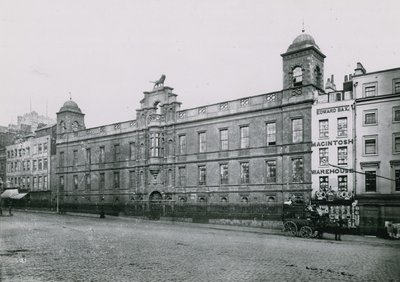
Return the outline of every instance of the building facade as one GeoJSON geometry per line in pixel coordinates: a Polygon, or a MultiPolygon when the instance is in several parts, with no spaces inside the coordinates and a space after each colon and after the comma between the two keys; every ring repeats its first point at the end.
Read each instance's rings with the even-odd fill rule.
{"type": "Polygon", "coordinates": [[[302,33],[293,42],[283,56],[283,90],[190,109],[181,109],[181,104],[172,88],[162,85],[144,94],[140,107],[135,114],[137,119],[88,129],[84,124],[84,115],[74,101],[67,101],[57,114],[57,165],[55,176],[57,183],[55,192],[60,203],[82,206],[104,202],[125,205],[133,201],[171,200],[175,202],[210,203],[258,203],[291,201],[306,202],[310,200],[311,182],[311,110],[315,94],[323,91],[323,69],[325,57],[310,35],[302,33]]]}
{"type": "Polygon", "coordinates": [[[42,207],[49,207],[51,199],[51,184],[50,180],[51,176],[51,156],[52,148],[54,152],[54,145],[52,146],[52,135],[50,134],[43,134],[43,136],[37,136],[31,135],[24,138],[16,140],[15,144],[7,146],[5,151],[6,155],[6,177],[11,186],[16,187],[25,192],[29,192],[27,200],[32,202],[33,206],[42,207]]]}
{"type": "Polygon", "coordinates": [[[361,215],[361,228],[364,233],[376,233],[384,226],[386,221],[400,222],[400,68],[372,72],[368,73],[362,65],[358,63],[353,77],[354,93],[356,104],[355,120],[356,128],[356,170],[361,173],[356,173],[356,184],[357,198],[359,202],[361,215]]]}
{"type": "Polygon", "coordinates": [[[352,94],[352,81],[346,75],[343,90],[337,91],[332,78],[326,82],[326,91],[316,97],[312,112],[312,177],[313,199],[330,215],[332,219],[337,219],[339,216],[346,221],[348,227],[355,227],[359,225],[359,207],[354,204],[355,190],[355,173],[353,168],[355,167],[355,158],[354,149],[355,145],[354,136],[355,132],[354,121],[354,100],[352,94]]]}

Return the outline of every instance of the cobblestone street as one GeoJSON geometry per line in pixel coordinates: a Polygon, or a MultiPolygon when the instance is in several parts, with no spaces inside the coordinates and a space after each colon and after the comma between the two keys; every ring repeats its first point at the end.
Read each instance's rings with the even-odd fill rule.
{"type": "Polygon", "coordinates": [[[0,281],[311,281],[397,281],[400,277],[400,246],[398,242],[379,240],[351,240],[345,236],[341,242],[329,240],[306,239],[258,233],[209,229],[191,224],[177,224],[143,221],[107,217],[106,219],[65,215],[43,214],[16,212],[13,217],[6,216],[0,217],[0,281]]]}

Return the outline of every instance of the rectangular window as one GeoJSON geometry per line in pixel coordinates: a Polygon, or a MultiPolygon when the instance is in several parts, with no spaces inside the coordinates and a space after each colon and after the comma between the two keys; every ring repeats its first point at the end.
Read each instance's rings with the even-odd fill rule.
{"type": "Polygon", "coordinates": [[[298,143],[303,141],[303,120],[300,118],[296,119],[293,119],[292,122],[292,142],[294,143],[298,143]]]}
{"type": "Polygon", "coordinates": [[[59,165],[60,167],[64,167],[65,163],[64,156],[64,152],[60,152],[59,157],[60,157],[59,161],[59,165]]]}
{"type": "Polygon", "coordinates": [[[88,148],[86,150],[86,164],[90,165],[91,163],[91,150],[92,149],[88,148]]]}
{"type": "Polygon", "coordinates": [[[400,170],[398,169],[396,169],[395,172],[395,191],[400,191],[400,170]]]}
{"type": "Polygon", "coordinates": [[[140,186],[143,187],[144,187],[145,183],[145,180],[144,171],[140,171],[140,186]]]}
{"type": "Polygon", "coordinates": [[[198,134],[199,142],[199,152],[201,153],[206,152],[206,132],[201,132],[198,134]]]}
{"type": "Polygon", "coordinates": [[[151,133],[150,138],[150,151],[151,157],[160,157],[160,133],[151,133]]]}
{"type": "MultiPolygon", "coordinates": [[[[30,186],[30,177],[27,177],[26,182],[26,186],[29,190],[30,186]]],[[[47,177],[46,178],[47,180],[47,177]]],[[[46,186],[47,188],[47,185],[46,186]]]]}
{"type": "Polygon", "coordinates": [[[337,121],[337,131],[338,137],[347,137],[347,128],[348,130],[347,118],[345,117],[343,118],[338,118],[337,121]]]}
{"type": "Polygon", "coordinates": [[[36,190],[38,188],[37,183],[37,177],[34,176],[33,179],[33,188],[36,190]]]}
{"type": "Polygon", "coordinates": [[[373,138],[369,139],[365,139],[364,142],[364,150],[366,155],[371,154],[375,154],[377,153],[376,146],[376,140],[375,138],[371,139],[373,138]]]}
{"type": "Polygon", "coordinates": [[[136,148],[135,143],[131,142],[133,143],[130,143],[130,160],[135,160],[136,156],[136,148]]]}
{"type": "Polygon", "coordinates": [[[221,164],[220,167],[220,183],[223,184],[228,184],[228,164],[221,164]]]}
{"type": "Polygon", "coordinates": [[[73,150],[73,166],[77,166],[78,160],[78,150],[73,150]]]}
{"type": "Polygon", "coordinates": [[[120,159],[120,146],[119,144],[115,144],[114,147],[113,158],[114,162],[119,161],[120,159]]]}
{"type": "Polygon", "coordinates": [[[43,176],[43,188],[44,190],[48,190],[48,180],[47,176],[43,176]]]}
{"type": "Polygon", "coordinates": [[[398,132],[395,136],[394,134],[393,141],[393,148],[395,153],[399,153],[400,151],[400,135],[398,132]]]}
{"type": "Polygon", "coordinates": [[[37,160],[33,160],[33,171],[36,171],[37,169],[37,160]]]}
{"type": "Polygon", "coordinates": [[[365,186],[366,192],[376,192],[376,171],[366,171],[365,174],[365,186]]]}
{"type": "Polygon", "coordinates": [[[276,161],[267,161],[266,164],[266,182],[269,183],[276,183],[276,161]]]}
{"type": "Polygon", "coordinates": [[[329,189],[329,177],[327,176],[320,176],[319,179],[319,189],[322,191],[328,191],[329,189]]]}
{"type": "Polygon", "coordinates": [[[247,162],[242,162],[244,163],[240,163],[240,175],[241,183],[244,184],[248,184],[249,182],[249,163],[247,162]]]}
{"type": "Polygon", "coordinates": [[[59,185],[60,191],[61,193],[64,189],[64,176],[60,176],[59,181],[59,185]]]}
{"type": "Polygon", "coordinates": [[[102,191],[104,190],[105,186],[105,173],[100,173],[99,176],[99,190],[102,191]]]}
{"type": "Polygon", "coordinates": [[[104,163],[105,161],[105,148],[104,146],[100,146],[99,161],[99,163],[104,163]]]}
{"type": "Polygon", "coordinates": [[[200,166],[198,167],[199,185],[205,185],[206,183],[206,166],[200,166]]]}
{"type": "Polygon", "coordinates": [[[30,167],[31,161],[29,160],[26,161],[27,167],[27,171],[30,171],[31,168],[30,167]]]}
{"type": "Polygon", "coordinates": [[[319,165],[322,166],[328,166],[329,162],[329,158],[328,153],[329,155],[328,148],[320,148],[319,151],[319,165]]]}
{"type": "Polygon", "coordinates": [[[348,177],[345,175],[339,175],[338,178],[338,190],[341,191],[348,191],[348,177]]]}
{"type": "Polygon", "coordinates": [[[48,145],[49,144],[45,143],[43,145],[43,152],[46,153],[48,152],[48,145]]]}
{"type": "Polygon", "coordinates": [[[179,167],[178,173],[179,175],[179,186],[186,186],[186,168],[184,167],[179,167]]]}
{"type": "Polygon", "coordinates": [[[326,118],[326,120],[320,120],[319,123],[319,138],[328,138],[329,136],[329,122],[326,118]]]}
{"type": "Polygon", "coordinates": [[[38,154],[41,154],[42,152],[42,144],[38,144],[38,154]]]}
{"type": "Polygon", "coordinates": [[[365,113],[364,118],[364,124],[366,125],[375,124],[377,123],[376,118],[376,112],[367,112],[369,113],[365,113]]]}
{"type": "Polygon", "coordinates": [[[85,174],[85,182],[86,190],[90,190],[91,188],[91,175],[89,174],[85,174]]]}
{"type": "Polygon", "coordinates": [[[369,86],[365,87],[365,97],[369,97],[376,96],[376,86],[369,86]]]}
{"type": "Polygon", "coordinates": [[[398,107],[394,108],[393,109],[393,121],[396,122],[400,122],[400,108],[396,108],[398,107]]]}
{"type": "Polygon", "coordinates": [[[244,126],[240,127],[240,149],[249,148],[250,144],[249,139],[249,127],[247,126],[244,126]]]}
{"type": "Polygon", "coordinates": [[[135,171],[130,171],[129,174],[129,184],[130,188],[135,188],[136,186],[136,182],[135,171]]]}
{"type": "Polygon", "coordinates": [[[399,82],[395,82],[394,85],[394,93],[400,93],[400,80],[399,82]]]}
{"type": "Polygon", "coordinates": [[[43,189],[42,176],[39,176],[38,179],[38,190],[42,190],[43,189]]]}
{"type": "Polygon", "coordinates": [[[73,177],[73,181],[74,189],[77,190],[78,188],[78,184],[79,186],[78,181],[78,175],[74,175],[73,177]]]}
{"type": "Polygon", "coordinates": [[[267,133],[267,137],[266,144],[267,146],[276,145],[276,123],[274,122],[270,123],[267,123],[266,127],[267,133]]]}
{"type": "Polygon", "coordinates": [[[168,186],[172,186],[173,182],[173,178],[172,169],[168,169],[167,176],[167,184],[168,186]]]}
{"type": "Polygon", "coordinates": [[[42,170],[43,169],[42,160],[43,159],[39,159],[38,162],[38,170],[42,170]]]}
{"type": "Polygon", "coordinates": [[[229,145],[228,140],[228,129],[221,129],[220,132],[220,149],[223,150],[228,150],[229,145]]]}
{"type": "Polygon", "coordinates": [[[293,158],[292,161],[292,182],[296,182],[300,183],[303,182],[304,178],[303,159],[304,158],[293,158]]]}
{"type": "Polygon", "coordinates": [[[47,170],[48,166],[48,160],[46,157],[43,161],[43,170],[47,170]]]}
{"type": "Polygon", "coordinates": [[[348,153],[347,147],[338,147],[338,165],[347,165],[348,153]]]}
{"type": "Polygon", "coordinates": [[[114,188],[120,188],[120,173],[118,172],[114,172],[114,188]]]}
{"type": "Polygon", "coordinates": [[[186,135],[180,135],[179,138],[179,154],[182,155],[186,154],[186,135]]]}

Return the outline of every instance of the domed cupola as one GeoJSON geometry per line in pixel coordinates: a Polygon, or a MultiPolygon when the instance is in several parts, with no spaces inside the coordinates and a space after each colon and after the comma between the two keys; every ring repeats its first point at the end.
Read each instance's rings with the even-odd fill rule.
{"type": "MultiPolygon", "coordinates": [[[[326,57],[321,51],[314,38],[310,34],[305,33],[303,29],[301,34],[297,36],[289,46],[286,52],[281,55],[283,59],[283,89],[293,88],[297,88],[302,86],[313,85],[320,89],[323,89],[323,81],[324,59],[326,57]]],[[[297,91],[297,93],[301,93],[301,91],[297,91]]]]}
{"type": "Polygon", "coordinates": [[[84,115],[79,107],[76,102],[71,99],[64,103],[57,114],[57,131],[59,134],[73,131],[77,131],[85,129],[84,119],[84,115]]]}
{"type": "Polygon", "coordinates": [[[79,113],[82,113],[81,109],[79,107],[76,102],[75,102],[71,99],[67,101],[66,101],[60,109],[59,113],[67,111],[79,113]]]}
{"type": "Polygon", "coordinates": [[[298,35],[294,40],[287,50],[287,52],[290,52],[295,51],[309,47],[314,47],[318,49],[319,51],[319,47],[315,42],[314,38],[310,35],[306,33],[302,32],[302,34],[298,35]]]}

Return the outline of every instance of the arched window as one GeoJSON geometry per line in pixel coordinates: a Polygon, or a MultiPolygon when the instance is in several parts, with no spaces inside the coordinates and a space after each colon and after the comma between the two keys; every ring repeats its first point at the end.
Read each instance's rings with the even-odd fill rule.
{"type": "Polygon", "coordinates": [[[74,121],[72,125],[72,129],[74,132],[79,130],[80,126],[78,122],[76,121],[74,121]]]}
{"type": "Polygon", "coordinates": [[[303,77],[303,72],[301,67],[298,66],[293,69],[293,86],[298,86],[302,85],[303,77]]]}
{"type": "Polygon", "coordinates": [[[59,127],[60,125],[60,132],[63,132],[61,133],[66,132],[66,126],[64,121],[61,121],[59,127]]]}
{"type": "Polygon", "coordinates": [[[158,101],[157,100],[154,104],[154,108],[156,109],[156,114],[161,114],[160,102],[158,101]]]}
{"type": "Polygon", "coordinates": [[[314,73],[316,86],[320,88],[322,88],[323,87],[322,82],[322,76],[321,71],[319,67],[320,66],[316,66],[314,73]]]}

